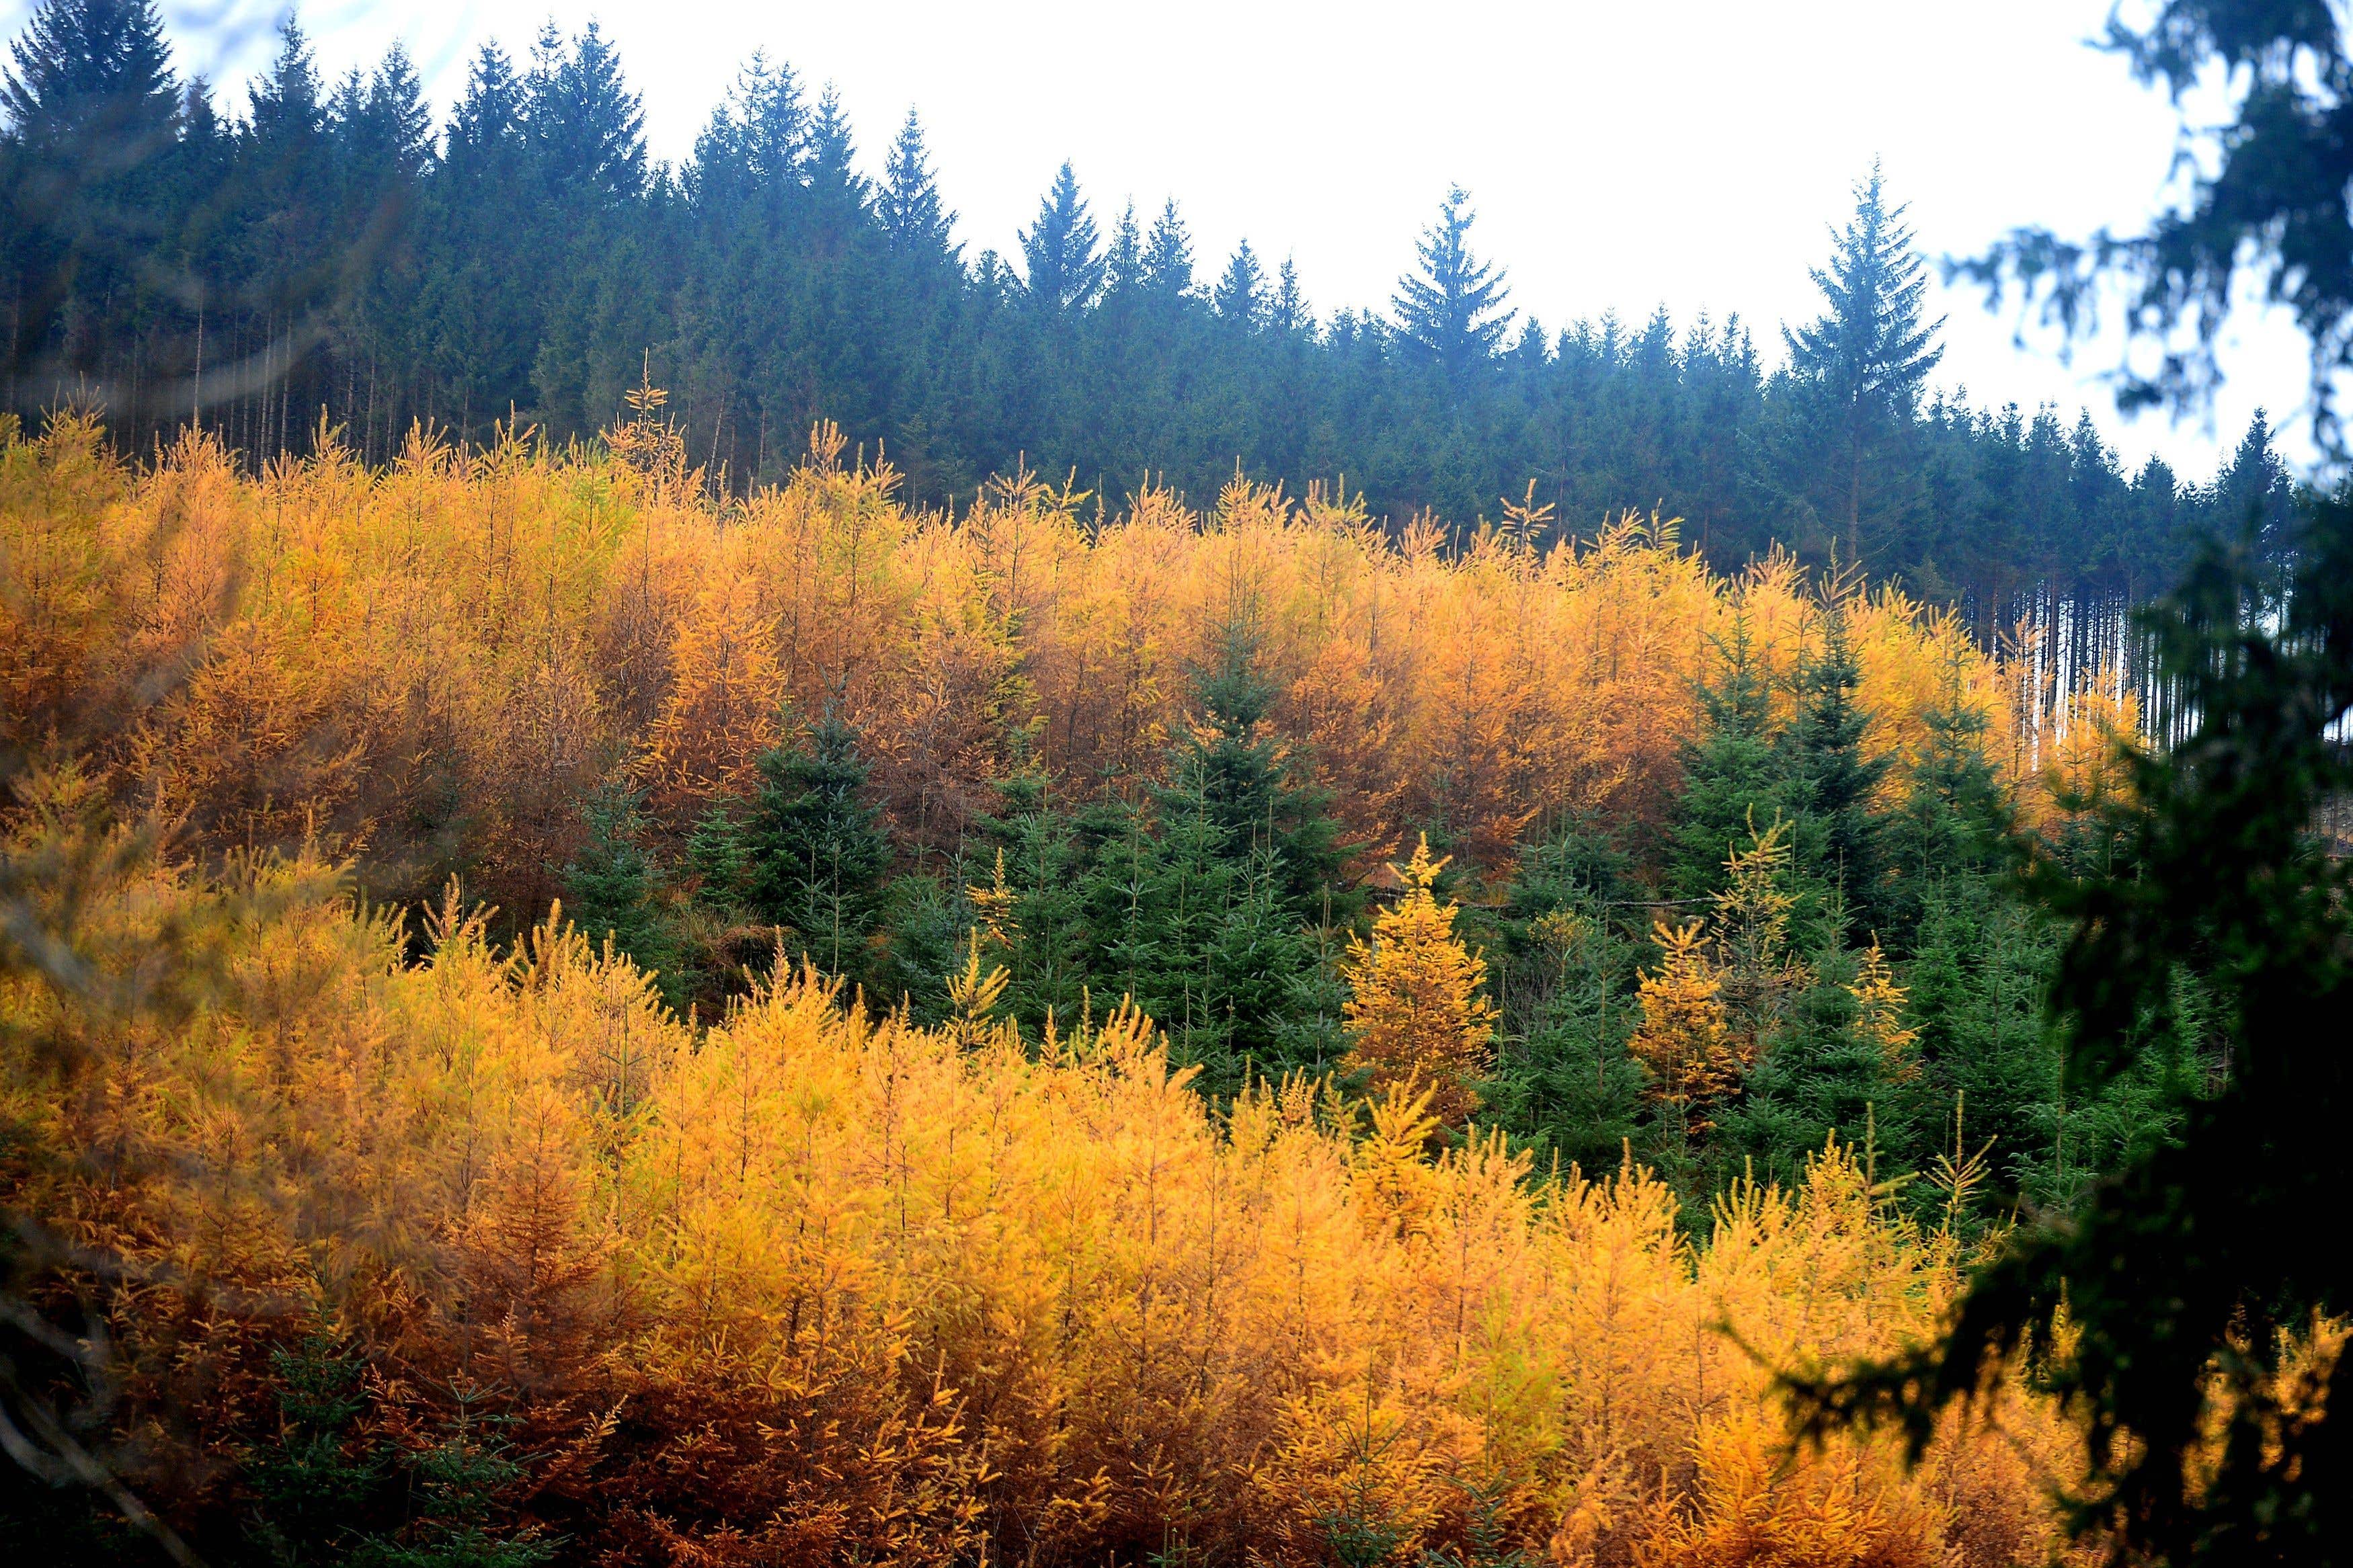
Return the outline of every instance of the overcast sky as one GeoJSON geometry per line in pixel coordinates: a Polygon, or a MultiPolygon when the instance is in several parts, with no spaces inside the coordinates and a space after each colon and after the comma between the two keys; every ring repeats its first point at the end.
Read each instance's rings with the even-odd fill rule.
{"type": "MultiPolygon", "coordinates": [[[[1319,313],[1385,304],[1450,181],[1473,193],[1476,247],[1508,267],[1513,302],[1554,329],[1579,317],[1740,313],[1776,355],[1780,326],[1815,310],[1808,267],[1820,263],[1853,184],[1878,156],[1930,257],[1974,250],[2011,225],[2039,221],[2070,233],[2139,222],[2162,194],[2177,122],[2162,95],[2137,87],[2121,61],[2088,47],[2110,0],[1676,0],[1323,5],[1212,0],[1145,8],[1091,3],[720,4],[316,0],[301,16],[331,77],[405,39],[439,106],[462,89],[468,58],[488,38],[520,57],[550,15],[567,31],[597,17],[643,97],[653,154],[680,160],[746,56],[762,47],[812,85],[837,84],[871,170],[908,107],[919,110],[966,252],[1010,251],[1059,163],[1071,158],[1105,229],[1129,197],[1147,215],[1173,194],[1193,230],[1200,270],[1212,273],[1243,236],[1271,262],[1290,254],[1319,313]]],[[[2088,405],[2128,460],[2154,452],[2201,478],[2260,404],[2284,424],[2305,404],[2302,346],[2284,320],[2242,319],[2214,432],[2147,416],[2126,425],[2093,374],[2114,363],[2114,348],[2094,346],[2063,366],[2046,336],[2015,347],[2011,315],[1989,316],[1977,294],[1939,294],[1947,353],[1938,378],[1980,402],[2088,405]]],[[[164,0],[182,63],[232,90],[268,58],[280,5],[243,0],[164,0]]],[[[27,0],[0,0],[11,36],[30,10],[27,0]]]]}

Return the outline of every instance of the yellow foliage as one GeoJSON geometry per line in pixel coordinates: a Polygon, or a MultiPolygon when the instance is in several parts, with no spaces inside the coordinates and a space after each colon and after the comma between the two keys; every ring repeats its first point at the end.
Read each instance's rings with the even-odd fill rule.
{"type": "Polygon", "coordinates": [[[1902,1025],[1902,1015],[1907,994],[1906,988],[1896,984],[1886,958],[1875,939],[1866,951],[1855,979],[1845,986],[1857,1009],[1855,1027],[1858,1037],[1878,1048],[1894,1082],[1915,1078],[1921,1070],[1914,1051],[1917,1032],[1902,1025]]]}
{"type": "MultiPolygon", "coordinates": [[[[910,514],[888,465],[846,461],[839,431],[815,430],[809,459],[782,485],[723,502],[670,453],[650,390],[607,449],[552,447],[512,429],[470,455],[419,436],[387,469],[368,470],[334,444],[248,479],[215,440],[190,435],[139,474],[115,464],[89,420],[59,419],[33,439],[10,427],[0,468],[0,744],[69,717],[105,741],[92,770],[118,798],[161,793],[204,849],[296,842],[310,826],[418,879],[384,891],[422,899],[450,863],[510,910],[543,909],[578,833],[577,799],[620,765],[645,785],[660,825],[677,832],[712,797],[741,792],[782,710],[839,710],[865,736],[880,795],[902,842],[952,853],[1014,758],[1045,768],[1067,801],[1153,778],[1184,721],[1190,669],[1215,664],[1218,628],[1248,623],[1277,696],[1270,731],[1329,788],[1355,841],[1393,844],[1407,823],[1444,816],[1476,866],[1507,865],[1528,825],[1586,811],[1655,825],[1672,800],[1711,639],[1745,615],[1767,672],[1786,678],[1820,632],[1811,588],[1786,556],[1726,577],[1682,549],[1671,521],[1629,518],[1583,542],[1533,548],[1534,510],[1453,551],[1435,521],[1386,533],[1356,498],[1312,487],[1303,499],[1238,480],[1204,514],[1150,487],[1118,511],[1082,517],[1083,496],[1022,474],[988,487],[952,515],[910,514]]],[[[1922,712],[1957,693],[2007,736],[2013,682],[1944,616],[1885,591],[1849,601],[1873,754],[1909,756],[1923,743],[1922,712]]]]}
{"type": "Polygon", "coordinates": [[[1343,1011],[1352,1047],[1345,1063],[1349,1071],[1367,1073],[1375,1096],[1422,1088],[1431,1114],[1441,1123],[1459,1126],[1478,1105],[1472,1086],[1484,1069],[1497,1009],[1481,992],[1486,979],[1485,962],[1453,935],[1457,906],[1437,902],[1431,888],[1448,858],[1431,859],[1425,834],[1405,868],[1396,868],[1404,883],[1403,897],[1376,916],[1371,943],[1352,936],[1342,971],[1351,991],[1343,1011]]]}
{"type": "MultiPolygon", "coordinates": [[[[669,1016],[628,963],[551,921],[508,955],[452,891],[413,959],[392,921],[356,910],[316,863],[259,865],[223,888],[136,869],[85,906],[82,942],[108,973],[130,974],[170,945],[206,977],[179,1002],[114,1009],[17,974],[0,983],[0,1114],[16,1132],[4,1201],[74,1247],[57,1280],[97,1306],[126,1371],[110,1415],[151,1458],[133,1484],[192,1507],[278,1419],[265,1392],[270,1353],[322,1324],[397,1374],[374,1409],[407,1409],[459,1378],[493,1389],[543,1483],[532,1508],[582,1559],[617,1563],[1096,1563],[1171,1552],[1219,1561],[1323,1563],[1345,1521],[1390,1532],[1394,1561],[1464,1550],[1483,1519],[1511,1548],[1570,1563],[2003,1564],[2047,1558],[2060,1539],[2038,1487],[2078,1463],[2067,1426],[2020,1381],[2001,1387],[1989,1429],[1951,1427],[1915,1472],[1876,1439],[1785,1457],[1772,1419],[1767,1366],[1887,1352],[1926,1332],[1959,1286],[1953,1253],[1874,1205],[1854,1159],[1831,1150],[1794,1191],[1743,1185],[1692,1239],[1667,1189],[1644,1173],[1533,1174],[1526,1156],[1477,1132],[1432,1156],[1420,1091],[1391,1090],[1370,1117],[1299,1080],[1257,1088],[1213,1115],[1131,1009],[1032,1056],[1008,1033],[872,1022],[812,973],[784,973],[707,1029],[669,1016]],[[181,1447],[164,1411],[215,1413],[181,1447]]],[[[1482,1029],[1460,948],[1437,966],[1454,1044],[1482,1029]]],[[[1452,942],[1434,903],[1409,918],[1427,960],[1452,942]]],[[[20,846],[63,830],[47,807],[21,818],[20,846]]]]}
{"type": "Polygon", "coordinates": [[[1642,1020],[1629,1047],[1649,1071],[1652,1097],[1679,1109],[1687,1131],[1695,1136],[1712,1124],[1704,1109],[1735,1090],[1750,1060],[1728,1026],[1721,973],[1707,952],[1705,922],[1696,921],[1672,927],[1662,921],[1654,926],[1654,939],[1662,951],[1660,967],[1639,980],[1642,1020]]]}

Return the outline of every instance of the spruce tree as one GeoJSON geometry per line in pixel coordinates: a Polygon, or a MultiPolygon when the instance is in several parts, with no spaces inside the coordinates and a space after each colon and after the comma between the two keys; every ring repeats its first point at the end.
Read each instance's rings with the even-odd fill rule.
{"type": "Polygon", "coordinates": [[[1102,284],[1103,268],[1095,223],[1080,192],[1071,163],[1062,163],[1030,227],[1020,236],[1029,298],[1038,308],[1053,315],[1080,309],[1093,302],[1102,284]]]}
{"type": "Polygon", "coordinates": [[[1266,313],[1263,270],[1246,239],[1241,242],[1212,292],[1212,306],[1221,320],[1248,331],[1257,328],[1266,313]]]}
{"type": "Polygon", "coordinates": [[[1942,355],[1934,340],[1943,322],[1924,318],[1928,279],[1901,205],[1889,205],[1883,172],[1875,162],[1868,178],[1857,186],[1855,216],[1836,235],[1831,264],[1810,274],[1824,298],[1824,312],[1810,324],[1783,331],[1793,376],[1820,426],[1820,460],[1832,483],[1816,492],[1817,506],[1843,531],[1845,562],[1859,565],[1914,501],[1917,479],[1901,448],[1913,434],[1915,412],[1926,378],[1942,355]]]}
{"type": "Polygon", "coordinates": [[[2286,580],[2257,570],[2255,554],[2210,551],[2182,589],[2146,621],[2198,727],[2173,751],[2127,752],[2132,791],[2107,806],[2128,846],[2120,872],[2041,864],[2031,883],[2041,902],[2070,926],[2049,1004],[2065,1048],[2062,1085],[2070,1095],[2112,1090],[2155,1070],[2154,1106],[2170,1130],[2127,1147],[2122,1168],[2090,1186],[2072,1209],[2025,1226],[1973,1274],[1936,1342],[1880,1363],[1833,1373],[1798,1369],[1788,1380],[1811,1430],[1867,1419],[1899,1424],[1917,1455],[1953,1404],[1975,1398],[2021,1355],[2088,1426],[2088,1466],[2073,1519],[2126,1551],[2179,1565],[2329,1562],[2353,1530],[2353,1442],[2331,1404],[2327,1373],[2303,1357],[2324,1321],[2353,1301],[2353,1268],[2337,1245],[2353,1160],[2343,1131],[2353,1091],[2341,1035],[2353,991],[2348,867],[2321,836],[2324,808],[2353,790],[2341,717],[2353,702],[2353,505],[2319,504],[2295,541],[2286,580]]]}
{"type": "Polygon", "coordinates": [[[1174,302],[1189,293],[1194,287],[1192,243],[1173,197],[1168,199],[1150,228],[1143,253],[1141,279],[1147,292],[1163,302],[1174,302]]]}
{"type": "Polygon", "coordinates": [[[0,72],[0,118],[25,151],[41,162],[52,201],[60,203],[76,188],[121,175],[165,152],[174,138],[181,102],[158,8],[153,0],[44,0],[34,9],[0,72]]]}
{"type": "Polygon", "coordinates": [[[1698,737],[1682,749],[1683,780],[1667,868],[1669,895],[1686,901],[1704,899],[1723,886],[1724,868],[1733,853],[1796,808],[1797,797],[1773,719],[1769,674],[1759,659],[1748,615],[1736,608],[1729,633],[1712,649],[1717,672],[1698,689],[1703,723],[1698,737]]]}
{"type": "Polygon", "coordinates": [[[939,258],[955,258],[957,248],[951,238],[955,215],[945,208],[937,189],[920,123],[914,110],[911,109],[892,145],[875,203],[876,216],[893,251],[901,256],[927,261],[939,258]]]}
{"type": "Polygon", "coordinates": [[[627,87],[617,53],[592,19],[567,49],[552,22],[542,32],[527,82],[524,121],[542,179],[565,202],[585,212],[603,212],[635,197],[643,187],[646,174],[642,107],[638,97],[627,87]]]}
{"type": "Polygon", "coordinates": [[[1436,220],[1425,229],[1418,245],[1419,272],[1401,277],[1393,302],[1400,344],[1421,361],[1436,366],[1458,389],[1493,358],[1514,314],[1504,303],[1508,296],[1504,273],[1473,256],[1468,246],[1468,233],[1475,218],[1466,191],[1451,186],[1436,220]]]}
{"type": "Polygon", "coordinates": [[[659,873],[640,845],[649,826],[641,812],[641,797],[633,788],[607,784],[590,795],[581,808],[586,835],[577,853],[563,870],[570,921],[596,943],[607,940],[647,969],[668,972],[673,953],[668,928],[655,901],[660,887],[659,873]]]}
{"type": "Polygon", "coordinates": [[[1796,845],[1801,869],[1823,886],[1836,887],[1845,910],[1872,931],[1887,912],[1887,890],[1883,885],[1883,826],[1874,796],[1887,762],[1868,756],[1862,745],[1870,717],[1860,702],[1861,668],[1853,649],[1843,604],[1833,596],[1823,604],[1820,646],[1801,660],[1796,684],[1797,713],[1785,736],[1797,823],[1796,845]]]}
{"type": "Polygon", "coordinates": [[[863,978],[869,943],[881,912],[890,856],[879,809],[865,795],[870,769],[858,752],[858,731],[831,709],[799,742],[765,752],[757,762],[761,781],[744,827],[750,847],[749,900],[754,916],[787,932],[787,951],[805,953],[825,973],[855,980],[863,978]]]}

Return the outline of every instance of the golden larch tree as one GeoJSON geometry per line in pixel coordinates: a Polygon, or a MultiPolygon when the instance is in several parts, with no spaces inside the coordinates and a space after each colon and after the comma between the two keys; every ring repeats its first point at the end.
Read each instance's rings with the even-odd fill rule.
{"type": "Polygon", "coordinates": [[[1484,960],[1453,934],[1458,907],[1437,900],[1431,888],[1448,859],[1432,860],[1424,835],[1406,868],[1396,868],[1406,885],[1403,898],[1377,917],[1371,943],[1352,938],[1344,971],[1351,990],[1344,1013],[1353,1046],[1345,1063],[1351,1071],[1369,1071],[1368,1093],[1377,1098],[1398,1085],[1428,1089],[1430,1112],[1450,1126],[1460,1126],[1479,1103],[1472,1086],[1485,1068],[1497,1008],[1481,994],[1486,979],[1484,960]]]}
{"type": "Polygon", "coordinates": [[[1681,1112],[1686,1132],[1695,1136],[1711,1125],[1706,1109],[1736,1089],[1748,1061],[1728,1021],[1722,973],[1708,954],[1705,922],[1695,921],[1678,926],[1657,923],[1653,937],[1662,951],[1661,967],[1639,981],[1642,1020],[1630,1046],[1651,1075],[1650,1094],[1681,1112]]]}

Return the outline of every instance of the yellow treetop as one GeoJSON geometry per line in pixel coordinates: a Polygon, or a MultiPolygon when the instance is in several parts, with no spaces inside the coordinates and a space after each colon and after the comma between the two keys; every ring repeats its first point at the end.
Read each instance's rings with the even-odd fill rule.
{"type": "Polygon", "coordinates": [[[1630,1047],[1651,1073],[1653,1097],[1682,1110],[1687,1132],[1695,1134],[1709,1126],[1705,1109],[1733,1090],[1748,1063],[1739,1040],[1728,1026],[1721,974],[1707,953],[1705,922],[1695,921],[1672,928],[1661,921],[1653,933],[1663,952],[1660,970],[1640,979],[1640,1000],[1644,1018],[1630,1047]]]}
{"type": "Polygon", "coordinates": [[[1904,1026],[1901,1016],[1908,995],[1906,988],[1895,983],[1892,969],[1875,939],[1865,953],[1855,981],[1845,987],[1857,1005],[1856,1029],[1860,1037],[1876,1045],[1894,1079],[1906,1082],[1917,1077],[1920,1070],[1915,1050],[1917,1032],[1904,1026]]]}
{"type": "Polygon", "coordinates": [[[1403,899],[1377,917],[1371,943],[1352,938],[1344,972],[1352,990],[1344,1013],[1354,1045],[1346,1064],[1353,1070],[1370,1070],[1369,1092],[1378,1098],[1396,1086],[1418,1086],[1430,1091],[1429,1111],[1449,1125],[1460,1125],[1479,1102],[1471,1086],[1483,1070],[1497,1009],[1480,994],[1487,976],[1482,956],[1467,949],[1452,931],[1458,907],[1436,900],[1431,885],[1448,860],[1432,860],[1425,835],[1406,868],[1397,868],[1407,888],[1403,899]]]}

